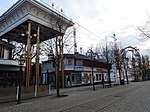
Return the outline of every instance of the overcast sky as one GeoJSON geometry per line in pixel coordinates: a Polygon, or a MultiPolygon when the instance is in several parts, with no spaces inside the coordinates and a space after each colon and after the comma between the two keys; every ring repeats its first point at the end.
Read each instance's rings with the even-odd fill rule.
{"type": "MultiPolygon", "coordinates": [[[[54,7],[59,11],[61,7],[62,8],[65,14],[71,19],[75,22],[83,26],[85,28],[79,27],[77,30],[77,35],[78,49],[83,46],[83,50],[87,48],[88,46],[95,45],[102,41],[107,37],[108,42],[109,41],[113,41],[112,34],[116,34],[117,41],[121,43],[122,47],[132,46],[134,47],[138,47],[141,51],[145,49],[149,49],[150,47],[150,43],[149,45],[150,40],[145,41],[147,42],[142,42],[138,40],[139,36],[139,33],[135,27],[143,25],[145,22],[149,20],[149,18],[147,15],[146,11],[150,13],[150,0],[42,0],[45,2],[50,5],[51,5],[53,1],[55,5],[54,7]],[[85,30],[84,28],[88,29],[90,31],[85,30]],[[89,33],[89,31],[92,32],[93,33],[89,33]]],[[[1,14],[7,10],[10,6],[18,0],[0,0],[0,14],[1,14]]],[[[147,53],[149,52],[144,52],[147,53]]]]}

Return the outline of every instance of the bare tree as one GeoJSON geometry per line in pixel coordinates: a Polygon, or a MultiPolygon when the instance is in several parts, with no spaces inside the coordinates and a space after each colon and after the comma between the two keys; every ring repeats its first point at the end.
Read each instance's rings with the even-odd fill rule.
{"type": "Polygon", "coordinates": [[[17,43],[19,42],[11,41],[13,42],[9,42],[15,46],[15,47],[12,51],[12,59],[18,59],[19,57],[17,56],[19,56],[23,53],[24,47],[25,46],[21,43],[17,43]]]}
{"type": "MultiPolygon", "coordinates": [[[[23,43],[21,43],[14,41],[9,42],[16,47],[12,50],[12,59],[19,59],[19,57],[21,54],[25,54],[26,52],[26,48],[27,46],[23,43]]],[[[34,44],[33,46],[32,44],[31,50],[32,60],[36,55],[36,44],[34,44]]]]}
{"type": "MultiPolygon", "coordinates": [[[[114,45],[108,43],[107,40],[106,41],[99,43],[99,44],[96,49],[96,52],[98,60],[100,60],[106,62],[108,64],[113,65],[115,62],[114,49],[115,51],[114,46],[114,45]]],[[[111,82],[110,73],[110,69],[108,69],[108,77],[109,85],[111,88],[111,82]]]]}
{"type": "Polygon", "coordinates": [[[142,74],[143,77],[143,81],[144,80],[148,77],[146,77],[147,75],[147,71],[149,68],[149,56],[147,55],[140,57],[142,58],[141,61],[141,68],[143,76],[142,74]]]}
{"type": "Polygon", "coordinates": [[[150,21],[147,22],[142,26],[137,27],[138,31],[139,29],[140,35],[138,36],[142,37],[138,40],[142,41],[146,41],[146,40],[150,39],[150,21]]]}
{"type": "MultiPolygon", "coordinates": [[[[141,26],[138,26],[137,29],[139,30],[140,34],[139,36],[142,37],[138,40],[142,41],[145,41],[149,39],[150,39],[150,20],[146,21],[148,22],[144,22],[146,23],[141,26]]],[[[150,16],[148,12],[147,11],[146,9],[145,11],[146,13],[149,19],[150,19],[150,16]]]]}
{"type": "MultiPolygon", "coordinates": [[[[40,44],[40,47],[41,55],[45,56],[43,55],[49,56],[47,55],[51,52],[53,52],[54,56],[56,53],[56,45],[55,47],[56,42],[56,38],[52,38],[54,39],[50,39],[45,41],[40,44]]],[[[71,36],[73,32],[73,31],[74,30],[70,29],[66,31],[68,32],[65,33],[65,35],[63,35],[63,39],[62,40],[62,36],[58,36],[58,40],[59,42],[58,43],[59,49],[64,49],[64,46],[68,45],[66,46],[71,45],[70,42],[71,44],[70,39],[71,38],[74,36],[71,36]]],[[[73,48],[72,47],[72,45],[69,49],[68,47],[68,51],[73,48]]]]}

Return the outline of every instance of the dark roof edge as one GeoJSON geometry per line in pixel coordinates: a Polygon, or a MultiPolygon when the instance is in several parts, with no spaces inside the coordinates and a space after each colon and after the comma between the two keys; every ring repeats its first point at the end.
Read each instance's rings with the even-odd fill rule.
{"type": "Polygon", "coordinates": [[[0,39],[0,45],[7,46],[5,47],[13,48],[14,50],[15,46],[12,44],[7,42],[0,39]]]}

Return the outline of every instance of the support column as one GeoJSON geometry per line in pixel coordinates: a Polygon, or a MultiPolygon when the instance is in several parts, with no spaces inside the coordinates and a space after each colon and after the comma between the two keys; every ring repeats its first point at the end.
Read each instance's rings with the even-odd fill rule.
{"type": "Polygon", "coordinates": [[[40,51],[39,47],[40,39],[39,40],[40,36],[39,38],[40,34],[40,28],[38,25],[37,34],[37,41],[36,45],[37,43],[36,48],[36,78],[35,91],[35,96],[36,98],[39,86],[39,56],[40,52],[39,49],[40,51]]]}
{"type": "Polygon", "coordinates": [[[56,35],[56,42],[55,43],[56,47],[56,51],[55,64],[55,73],[56,71],[55,80],[55,86],[57,89],[57,83],[58,71],[57,72],[58,68],[57,70],[58,66],[58,44],[57,43],[58,39],[58,35],[56,35]]]}
{"type": "Polygon", "coordinates": [[[26,90],[28,93],[29,89],[30,78],[31,68],[31,21],[28,22],[28,26],[27,39],[27,54],[26,67],[26,90]]]}
{"type": "Polygon", "coordinates": [[[62,45],[61,43],[62,47],[62,51],[61,58],[62,58],[61,65],[62,79],[62,88],[64,88],[64,54],[63,56],[64,52],[64,42],[63,41],[64,37],[62,35],[62,45]]]}
{"type": "Polygon", "coordinates": [[[26,89],[25,87],[26,92],[28,92],[28,64],[29,66],[28,61],[28,54],[26,50],[26,61],[25,59],[26,66],[25,71],[26,69],[25,75],[25,79],[26,83],[25,81],[25,85],[26,89]]]}
{"type": "MultiPolygon", "coordinates": [[[[27,72],[26,67],[28,66],[25,66],[25,71],[23,77],[23,86],[27,85],[26,84],[26,70],[27,72]]],[[[27,61],[27,56],[26,45],[25,43],[24,54],[24,58],[25,62],[24,62],[26,65],[27,61]]],[[[23,89],[26,90],[26,88],[23,89]]]]}

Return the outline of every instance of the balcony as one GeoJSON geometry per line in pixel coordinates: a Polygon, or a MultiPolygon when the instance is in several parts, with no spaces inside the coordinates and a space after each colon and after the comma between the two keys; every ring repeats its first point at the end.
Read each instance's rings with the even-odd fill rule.
{"type": "Polygon", "coordinates": [[[19,66],[18,61],[14,60],[1,59],[0,60],[0,65],[8,65],[19,66]]]}
{"type": "Polygon", "coordinates": [[[14,60],[0,59],[0,70],[7,71],[19,71],[19,66],[18,61],[14,60]]]}

